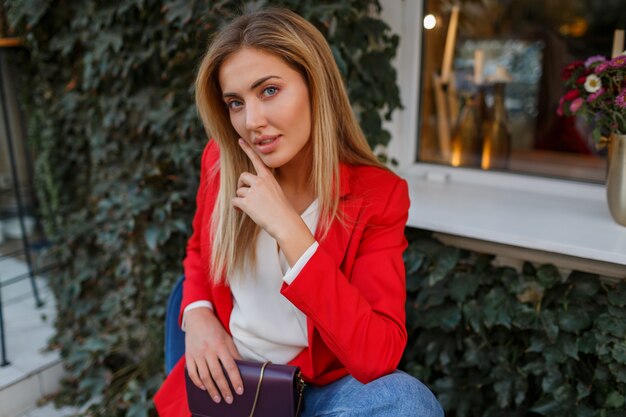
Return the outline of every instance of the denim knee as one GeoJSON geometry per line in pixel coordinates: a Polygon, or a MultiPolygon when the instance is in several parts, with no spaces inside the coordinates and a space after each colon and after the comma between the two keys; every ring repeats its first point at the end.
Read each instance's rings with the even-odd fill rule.
{"type": "Polygon", "coordinates": [[[384,376],[367,384],[362,384],[349,375],[326,386],[316,387],[312,386],[305,389],[303,417],[331,416],[338,417],[443,417],[443,410],[436,398],[428,388],[417,379],[401,371],[395,371],[394,373],[384,376]]]}
{"type": "Polygon", "coordinates": [[[396,410],[397,416],[416,417],[444,417],[443,409],[433,393],[419,380],[401,371],[397,371],[381,379],[381,386],[375,395],[385,396],[389,407],[396,410]]]}

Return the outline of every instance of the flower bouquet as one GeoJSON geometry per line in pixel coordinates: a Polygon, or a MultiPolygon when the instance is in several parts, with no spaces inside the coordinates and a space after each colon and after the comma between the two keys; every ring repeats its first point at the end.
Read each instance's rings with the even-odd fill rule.
{"type": "Polygon", "coordinates": [[[626,134],[626,55],[622,54],[610,60],[600,55],[593,56],[584,61],[577,61],[570,64],[565,68],[562,75],[566,88],[566,92],[561,99],[557,110],[557,114],[566,116],[579,115],[585,117],[590,124],[592,131],[593,138],[597,143],[601,143],[603,138],[611,134],[626,134]]]}
{"type": "Polygon", "coordinates": [[[593,56],[584,61],[574,62],[566,67],[563,74],[563,79],[568,90],[561,99],[557,112],[563,115],[583,115],[590,123],[594,139],[598,144],[608,144],[608,157],[606,186],[607,200],[611,215],[618,224],[626,226],[626,53],[609,60],[601,56],[593,56]]]}

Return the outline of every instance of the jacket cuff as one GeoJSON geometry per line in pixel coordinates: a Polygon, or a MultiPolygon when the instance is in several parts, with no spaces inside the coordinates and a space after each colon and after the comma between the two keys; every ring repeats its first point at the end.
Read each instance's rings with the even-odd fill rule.
{"type": "Polygon", "coordinates": [[[213,310],[213,306],[211,302],[209,301],[204,300],[200,300],[200,301],[193,302],[186,306],[183,312],[183,316],[181,326],[182,331],[185,332],[186,330],[185,314],[189,311],[198,308],[208,308],[212,310],[213,310]]]}

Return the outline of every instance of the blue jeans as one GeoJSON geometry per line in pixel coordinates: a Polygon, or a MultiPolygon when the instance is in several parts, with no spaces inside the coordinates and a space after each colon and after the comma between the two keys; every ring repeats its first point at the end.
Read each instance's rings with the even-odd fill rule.
{"type": "Polygon", "coordinates": [[[444,417],[443,409],[431,391],[417,379],[401,371],[397,371],[366,384],[362,384],[349,375],[325,386],[306,386],[304,393],[304,408],[300,417],[444,417]]]}

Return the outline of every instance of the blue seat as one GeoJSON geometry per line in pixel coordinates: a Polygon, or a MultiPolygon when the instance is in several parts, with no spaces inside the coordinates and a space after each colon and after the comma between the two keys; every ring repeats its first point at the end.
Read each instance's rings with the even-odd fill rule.
{"type": "Polygon", "coordinates": [[[165,334],[165,342],[164,346],[165,358],[165,369],[167,375],[171,370],[184,354],[185,350],[185,335],[178,323],[178,319],[182,298],[183,282],[185,278],[183,274],[178,280],[169,296],[166,309],[165,334]]]}

